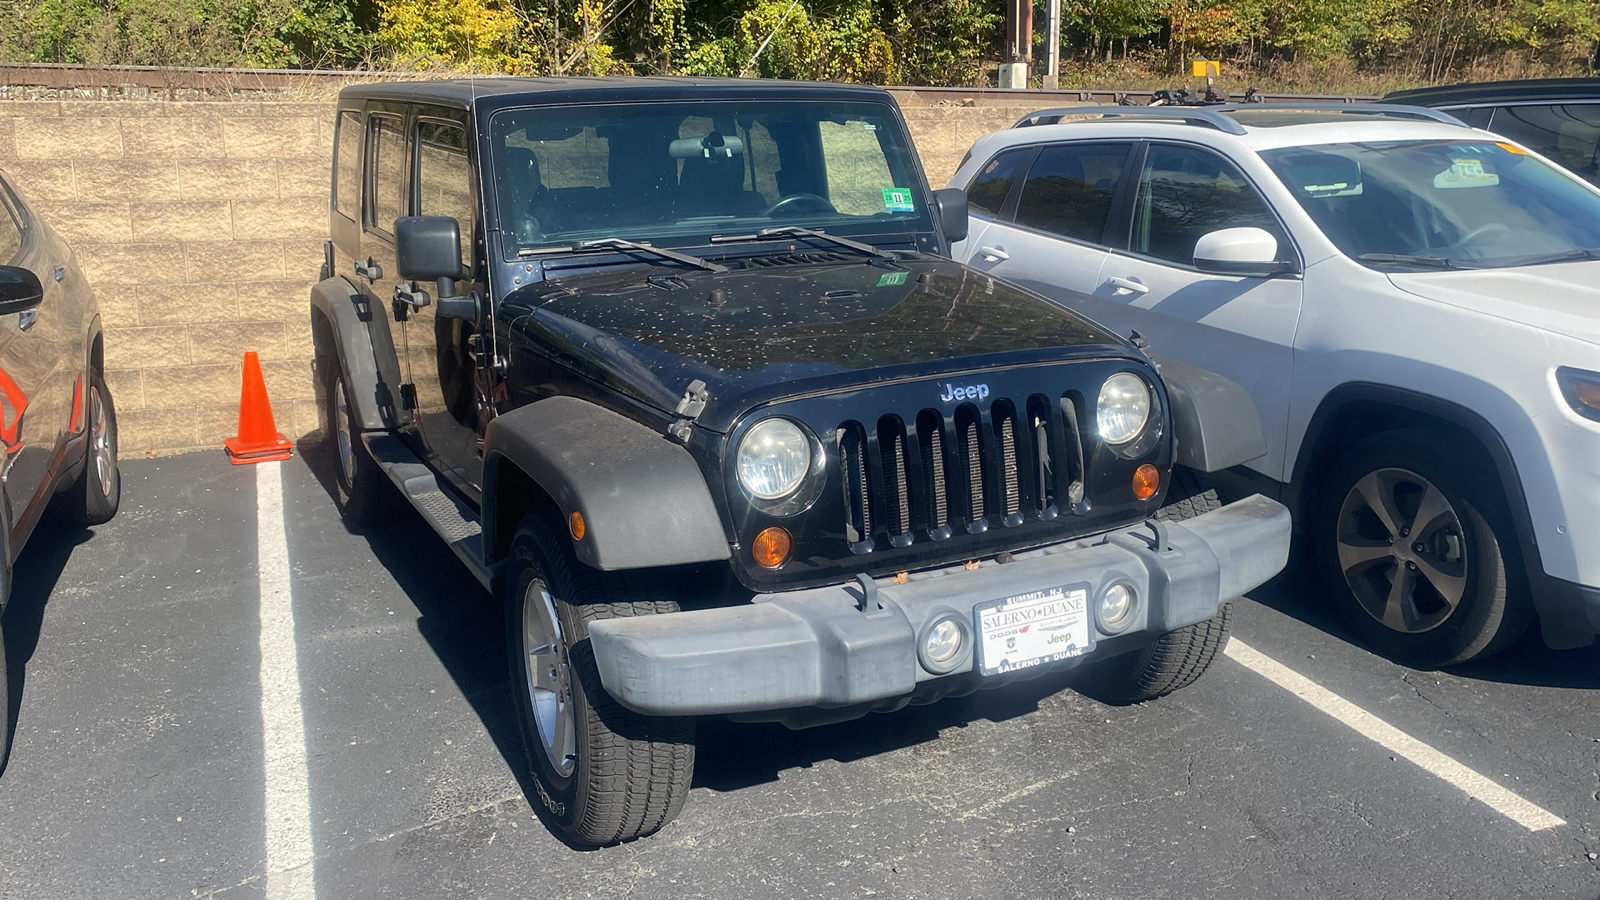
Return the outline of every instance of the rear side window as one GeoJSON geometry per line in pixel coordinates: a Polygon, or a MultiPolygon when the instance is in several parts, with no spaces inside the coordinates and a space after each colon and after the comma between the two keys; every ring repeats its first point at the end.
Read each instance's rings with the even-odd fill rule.
{"type": "Polygon", "coordinates": [[[337,129],[335,183],[334,187],[335,207],[339,213],[353,221],[358,219],[360,214],[360,180],[362,168],[361,146],[362,142],[361,113],[355,110],[347,110],[340,113],[337,129]]]}
{"type": "Polygon", "coordinates": [[[1044,147],[1031,168],[1023,185],[1015,217],[1018,224],[1091,243],[1101,243],[1110,213],[1117,183],[1132,145],[1118,144],[1067,144],[1044,147]]]}
{"type": "Polygon", "coordinates": [[[404,204],[406,172],[405,139],[399,117],[375,116],[370,119],[371,149],[369,156],[371,162],[369,190],[371,217],[368,224],[384,233],[391,233],[395,219],[406,214],[404,204]]]}
{"type": "Polygon", "coordinates": [[[1135,202],[1131,251],[1186,265],[1192,265],[1194,247],[1201,236],[1218,229],[1253,226],[1266,230],[1278,239],[1280,259],[1289,252],[1287,239],[1265,200],[1234,166],[1216,154],[1200,148],[1154,144],[1148,149],[1135,202]]]}
{"type": "Polygon", "coordinates": [[[1495,109],[1489,128],[1530,148],[1591,180],[1596,179],[1596,149],[1600,139],[1600,104],[1563,104],[1565,105],[1508,106],[1495,109]]]}
{"type": "Polygon", "coordinates": [[[471,171],[466,144],[467,138],[465,129],[459,125],[424,121],[418,125],[418,214],[426,216],[447,216],[456,219],[460,230],[463,265],[470,268],[475,221],[471,171]]]}
{"type": "Polygon", "coordinates": [[[1032,146],[1005,151],[989,161],[968,186],[967,194],[970,211],[992,216],[998,216],[1017,181],[1021,178],[1027,160],[1034,150],[1032,146]]]}

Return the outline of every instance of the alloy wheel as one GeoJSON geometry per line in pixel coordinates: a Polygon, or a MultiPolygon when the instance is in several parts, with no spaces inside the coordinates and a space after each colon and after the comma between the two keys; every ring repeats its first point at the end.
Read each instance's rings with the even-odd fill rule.
{"type": "Polygon", "coordinates": [[[1441,490],[1427,479],[1407,469],[1385,468],[1370,472],[1352,486],[1341,507],[1335,533],[1339,567],[1352,594],[1366,612],[1392,631],[1413,634],[1429,631],[1446,622],[1461,604],[1466,590],[1470,559],[1461,518],[1441,490]]]}
{"type": "Polygon", "coordinates": [[[554,601],[541,579],[533,579],[524,592],[522,616],[525,684],[539,741],[553,770],[563,777],[573,774],[576,760],[576,723],[572,697],[571,672],[554,601]]]}

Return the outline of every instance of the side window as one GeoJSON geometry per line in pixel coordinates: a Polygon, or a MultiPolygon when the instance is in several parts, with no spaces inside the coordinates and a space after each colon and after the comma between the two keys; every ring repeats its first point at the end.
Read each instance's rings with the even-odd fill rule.
{"type": "Polygon", "coordinates": [[[1488,128],[1490,119],[1495,107],[1467,107],[1456,109],[1449,109],[1443,110],[1471,127],[1488,128]]]}
{"type": "Polygon", "coordinates": [[[1191,266],[1195,244],[1201,236],[1217,229],[1252,226],[1264,229],[1278,238],[1280,255],[1288,254],[1288,241],[1267,204],[1236,168],[1216,154],[1199,148],[1154,144],[1148,150],[1135,203],[1131,251],[1191,266]]]}
{"type": "Polygon", "coordinates": [[[1102,243],[1117,184],[1132,146],[1126,143],[1110,144],[1065,144],[1044,147],[1026,176],[1014,220],[1019,224],[1090,243],[1102,243]]]}
{"type": "Polygon", "coordinates": [[[1006,200],[1017,181],[1021,178],[1023,168],[1035,147],[1021,147],[1002,152],[983,166],[966,190],[970,211],[994,217],[999,216],[1006,200]]]}
{"type": "Polygon", "coordinates": [[[16,258],[21,249],[21,230],[14,212],[8,203],[0,202],[0,264],[8,264],[16,258]]]}
{"type": "Polygon", "coordinates": [[[466,130],[459,125],[426,121],[419,123],[417,131],[418,163],[418,187],[417,210],[419,214],[455,217],[460,229],[464,267],[471,268],[475,220],[471,169],[468,155],[466,130]]]}
{"type": "Polygon", "coordinates": [[[1593,180],[1596,173],[1596,149],[1600,139],[1600,105],[1578,104],[1561,105],[1509,106],[1497,108],[1491,122],[1491,129],[1534,150],[1556,162],[1593,180]]]}
{"type": "Polygon", "coordinates": [[[341,112],[338,120],[336,146],[336,174],[334,190],[335,207],[339,213],[352,220],[358,220],[360,216],[360,180],[362,168],[362,140],[361,115],[358,110],[346,110],[341,112]]]}
{"type": "Polygon", "coordinates": [[[406,214],[404,204],[406,172],[405,141],[400,118],[388,116],[374,116],[369,120],[370,150],[368,157],[370,161],[368,192],[369,217],[368,226],[385,233],[390,233],[395,219],[406,214]]]}

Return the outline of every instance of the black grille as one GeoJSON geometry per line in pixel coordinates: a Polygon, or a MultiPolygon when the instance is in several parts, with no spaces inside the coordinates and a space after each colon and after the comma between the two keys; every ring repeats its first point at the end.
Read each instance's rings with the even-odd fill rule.
{"type": "Polygon", "coordinates": [[[747,270],[792,266],[836,263],[849,261],[851,257],[825,251],[799,251],[791,253],[749,257],[742,259],[723,260],[729,267],[747,270]]]}
{"type": "Polygon", "coordinates": [[[1021,403],[998,398],[985,411],[967,403],[950,412],[927,408],[911,418],[887,415],[872,423],[846,421],[836,429],[844,483],[847,538],[854,552],[869,552],[880,540],[899,548],[921,540],[943,540],[961,532],[979,534],[993,527],[1014,527],[1031,520],[1051,519],[1064,512],[1077,513],[1084,496],[1084,452],[1074,397],[1031,396],[1021,403]]]}

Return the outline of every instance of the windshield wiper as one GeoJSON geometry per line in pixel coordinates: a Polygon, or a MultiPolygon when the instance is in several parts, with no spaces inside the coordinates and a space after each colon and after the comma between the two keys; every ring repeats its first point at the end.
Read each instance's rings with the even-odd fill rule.
{"type": "Polygon", "coordinates": [[[883,259],[898,260],[897,256],[872,245],[833,235],[817,230],[796,226],[776,226],[761,229],[751,234],[711,235],[710,242],[716,243],[756,240],[768,240],[787,237],[807,237],[817,239],[883,259]]]}
{"type": "Polygon", "coordinates": [[[1600,248],[1581,248],[1573,250],[1539,256],[1533,256],[1518,258],[1513,258],[1509,265],[1521,266],[1526,265],[1534,265],[1588,259],[1600,259],[1600,248]]]}
{"type": "Polygon", "coordinates": [[[1395,254],[1385,253],[1367,253],[1357,256],[1358,260],[1366,262],[1406,264],[1442,268],[1457,268],[1461,267],[1457,262],[1445,257],[1395,254]]]}
{"type": "Polygon", "coordinates": [[[582,252],[600,250],[632,251],[645,253],[720,274],[729,271],[727,267],[695,256],[620,238],[599,238],[580,241],[571,245],[522,249],[518,254],[519,257],[567,252],[582,252]]]}

